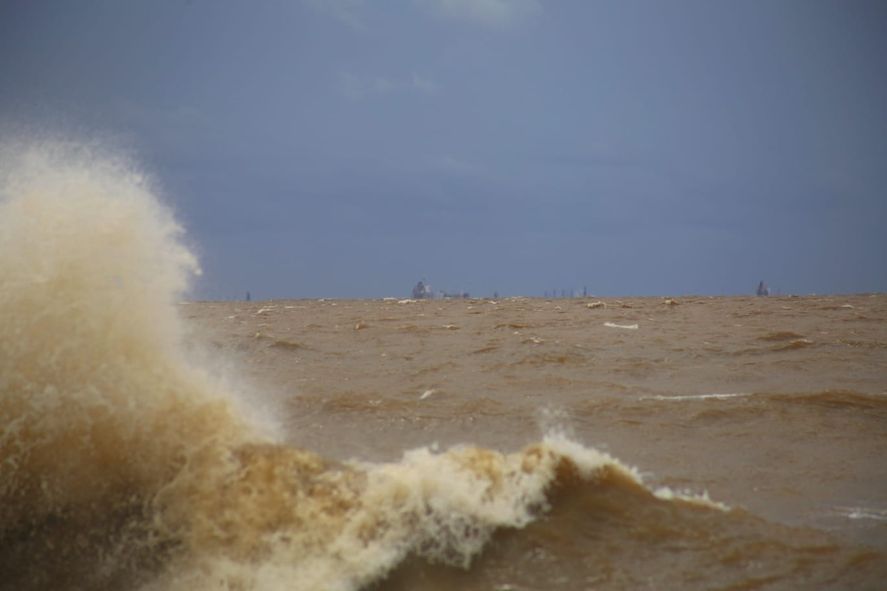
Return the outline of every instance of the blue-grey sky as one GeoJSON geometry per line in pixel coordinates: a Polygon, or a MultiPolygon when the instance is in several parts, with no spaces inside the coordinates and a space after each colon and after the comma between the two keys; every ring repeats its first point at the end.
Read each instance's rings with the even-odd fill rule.
{"type": "Polygon", "coordinates": [[[405,296],[421,277],[437,289],[488,295],[539,295],[555,289],[583,289],[598,295],[750,294],[761,278],[783,293],[887,291],[887,3],[880,0],[641,1],[629,0],[196,0],[40,2],[0,0],[0,125],[90,138],[105,137],[133,151],[159,184],[195,243],[204,269],[195,296],[232,299],[250,290],[255,298],[405,296]]]}

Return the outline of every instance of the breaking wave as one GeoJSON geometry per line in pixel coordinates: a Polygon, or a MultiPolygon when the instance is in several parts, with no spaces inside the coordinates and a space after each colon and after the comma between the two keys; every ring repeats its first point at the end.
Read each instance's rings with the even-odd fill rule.
{"type": "MultiPolygon", "coordinates": [[[[460,567],[482,564],[477,588],[491,588],[484,577],[520,577],[542,589],[560,585],[546,573],[580,565],[585,582],[635,588],[665,574],[667,584],[690,589],[706,582],[699,572],[725,571],[732,582],[810,577],[810,555],[822,556],[822,565],[877,565],[876,554],[843,555],[817,538],[795,543],[794,532],[769,534],[756,519],[699,497],[646,488],[635,470],[598,451],[553,434],[513,454],[466,446],[442,450],[418,448],[391,463],[332,462],[317,454],[281,444],[274,425],[249,410],[257,405],[255,394],[246,398],[182,345],[185,331],[176,306],[199,267],[169,209],[160,202],[150,182],[126,161],[81,145],[47,143],[0,148],[0,527],[0,589],[289,590],[352,590],[378,584],[390,589],[421,587],[433,575],[436,588],[464,588],[460,567]],[[696,558],[682,569],[671,566],[675,543],[696,558]],[[780,551],[760,557],[761,540],[773,534],[783,542],[766,542],[780,551]],[[537,549],[546,542],[562,546],[552,559],[542,557],[537,549]],[[532,566],[537,559],[552,563],[545,572],[532,566]],[[762,566],[749,575],[745,556],[762,566]],[[523,527],[520,537],[502,534],[523,527]]],[[[845,395],[816,396],[816,403],[843,404],[845,395]]],[[[566,577],[560,588],[575,588],[575,581],[566,577]]],[[[299,344],[277,341],[269,346],[295,347],[299,344]]]]}
{"type": "Polygon", "coordinates": [[[439,452],[424,448],[406,453],[401,461],[387,464],[333,463],[313,453],[280,445],[270,426],[245,412],[245,406],[211,370],[189,361],[176,305],[199,267],[169,209],[158,200],[149,181],[128,163],[79,144],[51,144],[3,147],[0,183],[0,425],[0,568],[13,588],[276,589],[354,589],[379,578],[409,555],[466,566],[499,527],[523,527],[547,507],[546,493],[566,471],[583,480],[614,474],[635,488],[641,486],[635,473],[604,454],[554,436],[511,455],[467,446],[439,452]]]}

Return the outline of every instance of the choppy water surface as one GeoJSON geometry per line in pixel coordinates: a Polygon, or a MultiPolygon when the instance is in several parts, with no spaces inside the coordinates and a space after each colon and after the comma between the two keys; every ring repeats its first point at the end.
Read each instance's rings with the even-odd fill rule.
{"type": "Polygon", "coordinates": [[[6,155],[0,217],[0,589],[342,589],[878,589],[887,573],[887,295],[765,298],[566,299],[206,302],[181,303],[195,260],[181,244],[181,232],[146,182],[124,164],[60,146],[6,155]]]}
{"type": "Polygon", "coordinates": [[[703,297],[546,300],[520,298],[461,301],[296,301],[188,304],[182,311],[197,322],[201,340],[237,359],[266,391],[275,391],[288,442],[342,459],[397,460],[405,449],[436,443],[442,448],[465,442],[499,450],[516,450],[555,430],[586,446],[605,451],[640,471],[647,495],[634,496],[618,485],[558,484],[550,514],[519,533],[502,532],[468,572],[434,569],[427,572],[414,563],[403,571],[451,586],[552,588],[636,588],[641,585],[711,588],[734,585],[793,588],[811,578],[818,586],[857,587],[867,580],[865,564],[882,564],[887,543],[887,380],[887,296],[859,295],[797,298],[703,297]],[[728,512],[657,499],[648,493],[662,487],[708,497],[731,508],[728,512]]]}

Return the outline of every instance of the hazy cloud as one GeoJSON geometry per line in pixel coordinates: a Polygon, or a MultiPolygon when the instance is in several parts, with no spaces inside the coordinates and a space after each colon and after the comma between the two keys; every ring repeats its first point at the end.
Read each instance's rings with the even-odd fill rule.
{"type": "Polygon", "coordinates": [[[345,97],[355,101],[374,96],[381,96],[399,93],[415,93],[428,95],[435,94],[439,88],[437,84],[429,78],[413,73],[408,78],[396,79],[378,76],[374,77],[363,77],[347,72],[342,72],[339,77],[339,84],[340,90],[345,97]]]}
{"type": "Polygon", "coordinates": [[[428,7],[432,12],[441,17],[469,22],[492,27],[506,27],[521,23],[542,12],[542,6],[538,0],[416,0],[421,4],[428,7]]]}
{"type": "Polygon", "coordinates": [[[475,165],[459,157],[454,156],[450,154],[443,155],[429,158],[428,163],[430,170],[437,172],[441,172],[448,175],[462,176],[474,174],[478,172],[479,168],[475,165]]]}
{"type": "Polygon", "coordinates": [[[412,73],[411,78],[411,87],[416,90],[428,94],[433,94],[437,92],[438,86],[435,82],[428,78],[423,77],[415,73],[412,73]]]}
{"type": "Polygon", "coordinates": [[[319,13],[332,17],[350,27],[357,30],[364,30],[366,27],[361,17],[360,13],[364,5],[364,0],[303,0],[303,3],[319,13]]]}

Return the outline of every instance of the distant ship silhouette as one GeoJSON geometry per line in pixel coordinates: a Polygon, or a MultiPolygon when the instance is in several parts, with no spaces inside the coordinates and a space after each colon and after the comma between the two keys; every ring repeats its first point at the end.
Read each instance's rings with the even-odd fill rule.
{"type": "Polygon", "coordinates": [[[433,293],[430,285],[426,285],[421,279],[417,284],[412,291],[412,295],[413,299],[429,299],[433,298],[433,293]]]}

